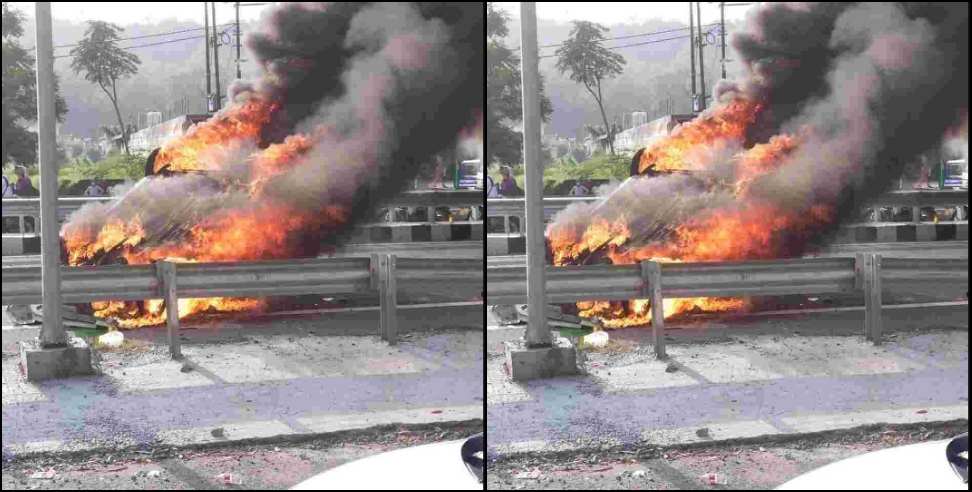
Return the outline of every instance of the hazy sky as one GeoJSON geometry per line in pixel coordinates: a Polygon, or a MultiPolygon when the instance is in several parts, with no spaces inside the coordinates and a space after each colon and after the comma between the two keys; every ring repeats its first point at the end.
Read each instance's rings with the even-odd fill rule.
{"type": "MultiPolygon", "coordinates": [[[[650,2],[646,3],[614,2],[594,2],[586,3],[564,2],[537,2],[537,18],[558,21],[587,20],[603,24],[638,22],[650,19],[674,20],[688,24],[688,2],[650,2]]],[[[718,22],[719,16],[718,3],[703,2],[701,6],[702,23],[718,22]]],[[[745,18],[745,13],[756,4],[742,6],[730,6],[725,8],[727,20],[741,20],[745,18]]],[[[515,17],[519,17],[519,2],[495,2],[493,6],[511,13],[515,17]]]]}
{"type": "MultiPolygon", "coordinates": [[[[102,20],[122,24],[140,22],[150,22],[167,19],[176,19],[182,21],[195,21],[201,25],[204,21],[203,2],[141,2],[137,3],[115,2],[52,2],[52,18],[77,21],[102,20]]],[[[235,19],[235,10],[232,3],[216,2],[216,14],[218,23],[224,23],[235,19]]],[[[241,21],[258,20],[262,12],[274,3],[269,2],[264,5],[256,6],[241,6],[240,11],[241,21]]],[[[9,2],[15,9],[26,13],[31,19],[34,15],[35,2],[9,2]]],[[[244,3],[261,3],[259,2],[240,2],[244,3]]]]}

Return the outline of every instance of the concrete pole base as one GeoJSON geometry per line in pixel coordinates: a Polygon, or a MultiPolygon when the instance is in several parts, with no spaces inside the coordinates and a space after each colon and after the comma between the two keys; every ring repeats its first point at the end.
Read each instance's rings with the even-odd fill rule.
{"type": "Polygon", "coordinates": [[[550,347],[528,348],[522,340],[505,342],[506,368],[512,379],[517,381],[579,374],[575,349],[567,339],[562,337],[556,337],[550,347]]]}
{"type": "Polygon", "coordinates": [[[42,348],[37,340],[23,341],[20,347],[21,363],[27,381],[39,381],[43,380],[93,374],[91,348],[80,338],[69,332],[67,345],[63,347],[47,348],[42,348]]]}

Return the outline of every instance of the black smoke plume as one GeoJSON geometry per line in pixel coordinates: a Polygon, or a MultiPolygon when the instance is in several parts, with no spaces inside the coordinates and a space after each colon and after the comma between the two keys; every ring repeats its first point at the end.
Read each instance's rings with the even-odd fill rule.
{"type": "MultiPolygon", "coordinates": [[[[812,242],[822,242],[860,206],[891,188],[907,164],[941,145],[944,137],[957,127],[967,128],[968,88],[968,3],[826,3],[765,4],[755,8],[748,19],[747,29],[731,38],[748,72],[741,80],[721,81],[714,89],[715,99],[724,104],[738,98],[759,102],[763,107],[737,148],[701,149],[695,158],[706,162],[701,166],[719,173],[732,169],[731,155],[782,133],[801,136],[796,150],[782,158],[781,165],[756,178],[747,200],[773,204],[780,210],[805,212],[809,216],[812,205],[825,204],[833,208],[835,220],[816,230],[776,229],[771,244],[786,245],[770,252],[782,256],[800,256],[812,242]]],[[[658,202],[658,195],[676,197],[686,192],[681,179],[655,178],[655,185],[631,183],[616,198],[610,194],[597,208],[578,207],[564,211],[548,228],[548,234],[565,227],[573,236],[595,221],[622,222],[631,230],[639,224],[668,224],[664,234],[652,233],[647,241],[663,239],[688,217],[703,217],[729,210],[743,210],[744,204],[730,192],[713,189],[697,192],[705,199],[675,200],[662,207],[638,206],[658,202]],[[673,211],[671,203],[691,203],[691,209],[673,211]]],[[[701,117],[718,111],[718,104],[701,117]]],[[[644,236],[633,229],[631,238],[644,236]]]]}
{"type": "MultiPolygon", "coordinates": [[[[167,244],[193,241],[193,228],[237,216],[261,216],[269,204],[316,218],[287,231],[287,237],[251,254],[248,259],[317,255],[322,238],[342,237],[356,221],[370,216],[378,199],[394,196],[435,154],[454,148],[462,132],[477,124],[482,115],[484,62],[484,11],[482,3],[460,2],[424,3],[335,3],[287,3],[273,9],[261,29],[245,39],[265,72],[255,81],[235,83],[230,92],[232,102],[224,114],[252,100],[271,101],[276,108],[255,139],[236,141],[210,149],[200,159],[206,176],[191,174],[153,178],[136,186],[112,206],[89,206],[77,212],[62,229],[62,236],[81,237],[94,242],[107,223],[143,224],[147,238],[118,245],[130,251],[156,249],[160,257],[167,244]],[[267,178],[261,194],[255,196],[247,186],[254,171],[251,155],[297,135],[312,142],[286,169],[267,178]],[[350,219],[329,222],[323,218],[336,205],[349,210],[350,219]]],[[[256,228],[256,240],[264,232],[256,228]]]]}

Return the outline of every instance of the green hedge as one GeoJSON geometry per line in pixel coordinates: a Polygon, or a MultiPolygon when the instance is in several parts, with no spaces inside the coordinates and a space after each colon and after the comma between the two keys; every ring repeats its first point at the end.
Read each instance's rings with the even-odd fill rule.
{"type": "MultiPolygon", "coordinates": [[[[126,155],[122,153],[114,153],[97,162],[83,157],[78,158],[61,165],[58,175],[59,189],[62,194],[75,191],[79,182],[95,179],[109,180],[113,181],[122,180],[137,180],[143,178],[146,154],[138,154],[126,155]]],[[[28,174],[35,188],[40,189],[39,170],[36,166],[28,166],[28,174]]],[[[11,165],[2,172],[12,183],[16,183],[16,175],[11,165]]]]}
{"type": "MultiPolygon", "coordinates": [[[[625,155],[612,156],[608,154],[598,154],[587,160],[578,163],[569,157],[549,163],[544,170],[544,182],[545,194],[551,194],[560,187],[566,181],[574,181],[584,179],[604,179],[621,181],[629,177],[631,156],[625,155]]],[[[525,189],[524,184],[524,169],[522,164],[512,166],[514,177],[520,187],[525,189]]],[[[501,177],[498,167],[488,173],[498,184],[501,177]]]]}

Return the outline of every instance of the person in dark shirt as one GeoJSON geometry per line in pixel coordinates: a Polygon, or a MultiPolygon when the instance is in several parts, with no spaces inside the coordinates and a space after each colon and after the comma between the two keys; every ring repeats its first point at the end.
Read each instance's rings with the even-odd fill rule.
{"type": "Polygon", "coordinates": [[[500,170],[502,177],[499,187],[500,194],[507,197],[519,196],[523,194],[512,175],[512,169],[508,166],[502,166],[500,170]]]}
{"type": "Polygon", "coordinates": [[[27,175],[27,169],[23,166],[18,166],[14,169],[17,176],[17,181],[14,187],[14,193],[20,197],[25,197],[34,196],[36,191],[27,175]]]}

